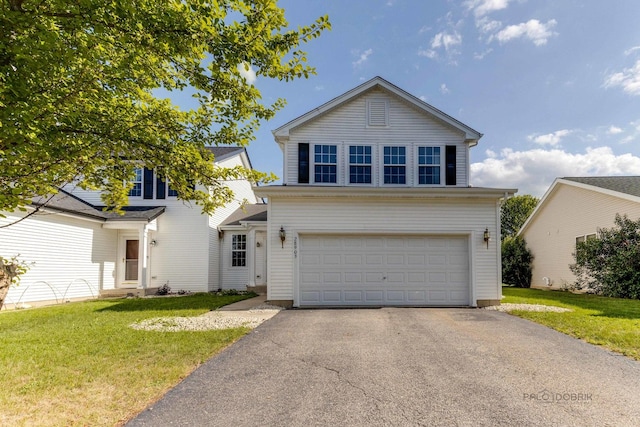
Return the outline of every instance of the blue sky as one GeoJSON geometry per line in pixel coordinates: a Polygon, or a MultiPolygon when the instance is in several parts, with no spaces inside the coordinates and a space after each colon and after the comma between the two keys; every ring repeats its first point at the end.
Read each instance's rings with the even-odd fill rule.
{"type": "Polygon", "coordinates": [[[484,134],[478,145],[471,150],[471,185],[520,189],[519,193],[541,196],[557,176],[640,175],[640,3],[636,0],[459,0],[455,1],[439,0],[280,0],[291,27],[309,24],[321,15],[328,13],[333,29],[303,47],[318,74],[312,78],[285,83],[258,77],[254,83],[262,92],[266,103],[281,97],[287,99],[287,106],[261,127],[248,149],[255,169],[282,174],[282,155],[271,134],[271,130],[378,75],[484,134]]]}

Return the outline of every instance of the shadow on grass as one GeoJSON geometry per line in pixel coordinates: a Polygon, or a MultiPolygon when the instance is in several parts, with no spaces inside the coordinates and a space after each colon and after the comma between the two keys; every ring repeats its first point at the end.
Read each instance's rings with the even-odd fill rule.
{"type": "Polygon", "coordinates": [[[238,295],[228,295],[222,296],[205,293],[198,293],[193,295],[183,296],[173,296],[149,298],[139,298],[116,300],[118,303],[96,310],[100,312],[107,311],[122,312],[145,311],[165,311],[188,310],[214,310],[223,306],[255,296],[254,294],[238,295]]]}
{"type": "Polygon", "coordinates": [[[513,287],[503,287],[503,295],[528,299],[532,300],[525,302],[534,304],[539,303],[553,305],[559,305],[598,312],[590,316],[599,317],[630,319],[640,319],[640,300],[636,300],[607,297],[589,294],[575,294],[565,291],[515,288],[513,287]]]}

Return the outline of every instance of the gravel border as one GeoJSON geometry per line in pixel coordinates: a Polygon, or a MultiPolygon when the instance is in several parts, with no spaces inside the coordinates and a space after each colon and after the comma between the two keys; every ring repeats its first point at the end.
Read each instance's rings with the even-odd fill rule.
{"type": "Polygon", "coordinates": [[[574,310],[555,306],[542,305],[538,304],[522,304],[508,303],[504,303],[496,306],[488,306],[483,309],[489,310],[505,312],[509,312],[518,310],[522,311],[541,312],[570,312],[574,310]]]}
{"type": "Polygon", "coordinates": [[[279,313],[283,308],[266,304],[262,304],[246,311],[212,311],[196,317],[160,317],[148,319],[129,325],[133,329],[140,330],[165,332],[196,331],[216,330],[243,327],[252,329],[279,313]]]}

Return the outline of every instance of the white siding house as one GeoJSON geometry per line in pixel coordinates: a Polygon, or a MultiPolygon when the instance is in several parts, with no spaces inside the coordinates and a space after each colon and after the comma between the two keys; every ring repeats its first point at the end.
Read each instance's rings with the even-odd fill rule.
{"type": "MultiPolygon", "coordinates": [[[[249,182],[239,180],[226,183],[235,193],[235,201],[219,209],[212,215],[203,215],[199,207],[177,199],[169,190],[168,186],[151,172],[141,175],[139,190],[129,197],[129,204],[123,216],[102,211],[100,193],[68,186],[50,200],[43,198],[35,201],[32,210],[39,206],[39,211],[20,222],[16,223],[25,213],[5,213],[6,217],[0,219],[0,225],[14,224],[0,230],[0,255],[7,257],[17,254],[32,267],[22,278],[20,286],[11,288],[4,304],[8,307],[39,302],[59,302],[125,292],[148,293],[165,284],[169,285],[173,291],[205,292],[222,288],[245,289],[252,281],[246,268],[244,277],[239,276],[227,284],[222,283],[224,265],[220,262],[224,245],[218,226],[242,205],[254,205],[258,201],[249,182]]],[[[246,150],[238,147],[212,147],[218,167],[251,166],[246,150]]],[[[253,263],[255,254],[251,252],[246,265],[253,263]]]]}
{"type": "Polygon", "coordinates": [[[541,288],[561,289],[573,284],[576,278],[568,266],[576,261],[573,256],[577,241],[596,237],[598,229],[614,227],[615,214],[626,215],[633,220],[640,218],[640,177],[585,177],[559,178],[554,181],[518,234],[523,236],[534,257],[532,264],[532,287],[541,288]]]}
{"type": "Polygon", "coordinates": [[[382,79],[377,77],[275,130],[274,136],[284,155],[284,177],[282,185],[254,188],[257,194],[268,198],[268,299],[292,306],[473,306],[499,303],[501,295],[500,233],[499,206],[501,200],[515,193],[513,189],[474,188],[469,185],[469,149],[477,144],[482,135],[476,131],[382,79]]]}

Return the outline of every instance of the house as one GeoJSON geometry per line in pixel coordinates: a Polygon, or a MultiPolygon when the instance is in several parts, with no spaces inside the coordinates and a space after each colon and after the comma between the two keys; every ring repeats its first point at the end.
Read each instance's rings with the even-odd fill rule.
{"type": "MultiPolygon", "coordinates": [[[[5,302],[6,306],[85,299],[102,295],[147,294],[166,284],[174,291],[204,292],[225,288],[245,289],[248,284],[255,284],[255,276],[247,277],[249,273],[260,275],[259,284],[266,282],[265,253],[247,244],[259,241],[266,230],[266,221],[257,222],[244,214],[241,205],[246,204],[247,214],[264,208],[248,181],[232,181],[226,184],[234,191],[236,201],[219,209],[212,215],[203,214],[200,208],[178,199],[170,187],[151,170],[138,170],[124,215],[103,211],[100,193],[67,186],[54,196],[37,198],[26,212],[12,212],[0,219],[0,225],[14,224],[0,230],[0,255],[9,256],[20,254],[20,258],[31,264],[30,270],[23,276],[20,286],[11,288],[5,302]],[[256,270],[254,263],[257,255],[261,264],[256,270]],[[37,208],[37,213],[26,217],[37,208]]],[[[238,147],[212,147],[216,165],[222,167],[251,166],[246,149],[238,147]]]]}
{"type": "Polygon", "coordinates": [[[254,188],[256,195],[268,198],[267,251],[268,301],[296,307],[334,306],[481,306],[498,304],[501,297],[500,202],[517,190],[471,187],[469,179],[470,149],[478,144],[482,134],[381,78],[376,77],[276,129],[273,134],[283,154],[284,174],[281,184],[254,188]]]}
{"type": "Polygon", "coordinates": [[[573,255],[577,242],[596,237],[599,228],[613,228],[616,214],[627,215],[634,220],[640,218],[640,176],[618,176],[616,177],[568,177],[556,179],[547,191],[519,232],[524,238],[534,257],[532,268],[532,287],[543,288],[562,289],[574,283],[577,277],[570,271],[569,265],[575,262],[573,255]]]}

